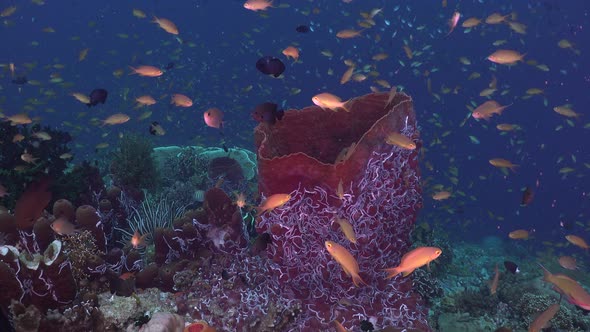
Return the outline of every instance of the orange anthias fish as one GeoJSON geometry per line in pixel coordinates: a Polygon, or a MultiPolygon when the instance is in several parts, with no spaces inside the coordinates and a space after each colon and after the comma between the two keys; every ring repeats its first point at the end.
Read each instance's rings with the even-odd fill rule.
{"type": "Polygon", "coordinates": [[[351,78],[355,69],[355,66],[350,66],[344,73],[341,78],[340,83],[343,84],[347,83],[351,78]]]}
{"type": "Polygon", "coordinates": [[[412,150],[416,149],[416,144],[408,137],[401,134],[397,132],[393,132],[388,134],[385,140],[387,144],[394,145],[401,147],[405,149],[412,150]]]}
{"type": "Polygon", "coordinates": [[[486,58],[490,61],[499,64],[514,64],[519,61],[523,61],[525,54],[520,54],[519,52],[511,50],[498,50],[493,53],[486,58]]]}
{"type": "Polygon", "coordinates": [[[452,18],[449,21],[449,33],[448,31],[447,36],[451,34],[457,25],[461,15],[460,14],[457,10],[453,14],[452,18]]]}
{"type": "Polygon", "coordinates": [[[559,274],[553,274],[546,269],[543,265],[539,264],[544,271],[544,275],[543,280],[550,283],[554,285],[556,290],[560,293],[565,297],[567,301],[585,310],[590,310],[590,294],[576,281],[565,275],[559,274]]]}
{"type": "Polygon", "coordinates": [[[279,207],[283,205],[291,199],[291,195],[289,194],[274,194],[267,198],[257,209],[258,213],[256,214],[259,216],[263,214],[263,213],[267,211],[271,211],[275,208],[279,207]]]}
{"type": "Polygon", "coordinates": [[[441,192],[437,192],[431,197],[435,200],[440,201],[445,200],[451,197],[452,193],[448,191],[439,191],[441,192]]]}
{"type": "Polygon", "coordinates": [[[490,283],[490,295],[494,295],[497,291],[497,289],[499,281],[499,273],[498,264],[496,264],[495,269],[495,274],[493,278],[490,283]]]}
{"type": "Polygon", "coordinates": [[[221,129],[223,126],[223,112],[217,108],[211,108],[204,112],[204,120],[207,126],[214,128],[221,129]]]}
{"type": "Polygon", "coordinates": [[[515,168],[520,166],[512,163],[508,160],[500,158],[493,158],[495,159],[490,159],[489,162],[492,165],[499,168],[509,168],[511,171],[516,172],[515,168]]]}
{"type": "Polygon", "coordinates": [[[478,119],[483,119],[488,120],[495,114],[501,115],[504,110],[512,104],[504,106],[501,105],[497,102],[493,100],[489,100],[480,105],[473,110],[472,114],[473,118],[478,119]]]}
{"type": "Polygon", "coordinates": [[[82,93],[79,93],[75,92],[70,94],[77,100],[82,103],[87,105],[88,104],[90,103],[90,98],[86,95],[82,93]]]}
{"type": "Polygon", "coordinates": [[[529,326],[528,332],[539,332],[543,329],[547,327],[548,322],[556,315],[560,308],[560,303],[555,303],[549,307],[538,316],[535,319],[529,326]]]}
{"type": "Polygon", "coordinates": [[[523,229],[519,229],[511,232],[508,234],[509,238],[514,239],[523,239],[525,240],[529,238],[529,231],[523,229]]]}
{"type": "Polygon", "coordinates": [[[560,256],[558,260],[560,266],[566,269],[571,270],[576,270],[578,269],[576,260],[574,257],[568,256],[560,256]]]}
{"type": "Polygon", "coordinates": [[[553,108],[553,110],[557,113],[563,116],[570,118],[578,118],[582,115],[581,113],[577,113],[570,108],[566,106],[558,106],[553,108]]]}
{"type": "Polygon", "coordinates": [[[339,38],[345,39],[357,37],[361,35],[361,34],[364,30],[365,29],[361,30],[345,29],[347,30],[342,30],[337,33],[336,36],[339,38]]]}
{"type": "Polygon", "coordinates": [[[334,320],[333,323],[335,326],[337,332],[348,332],[348,330],[338,321],[334,320]]]}
{"type": "Polygon", "coordinates": [[[35,163],[39,158],[34,157],[29,153],[26,152],[21,155],[21,160],[25,161],[27,163],[35,163]]]}
{"type": "Polygon", "coordinates": [[[136,230],[134,234],[130,240],[130,242],[134,249],[135,249],[146,246],[145,245],[145,236],[146,238],[147,234],[140,235],[138,231],[136,230]]]}
{"type": "Polygon", "coordinates": [[[156,100],[152,97],[148,95],[144,95],[137,98],[136,99],[137,104],[138,102],[138,106],[150,106],[155,104],[156,102],[156,100]]]}
{"type": "Polygon", "coordinates": [[[566,235],[565,238],[571,243],[583,249],[588,250],[590,247],[584,239],[578,236],[574,235],[566,235]]]}
{"type": "Polygon", "coordinates": [[[162,75],[163,74],[162,70],[153,66],[143,65],[135,68],[130,66],[130,67],[132,71],[130,74],[137,74],[141,76],[150,77],[158,77],[162,75]]]}
{"type": "Polygon", "coordinates": [[[507,21],[505,20],[513,14],[503,15],[502,15],[498,13],[494,13],[490,15],[485,19],[485,23],[490,24],[499,24],[505,22],[507,21]]]}
{"type": "Polygon", "coordinates": [[[52,222],[50,226],[54,232],[60,235],[71,235],[75,233],[76,231],[75,226],[71,223],[65,218],[61,217],[52,222]]]}
{"type": "Polygon", "coordinates": [[[512,131],[516,129],[517,129],[517,127],[516,125],[503,123],[504,124],[499,124],[495,127],[499,130],[504,131],[512,131]]]}
{"type": "Polygon", "coordinates": [[[179,31],[176,25],[171,21],[167,19],[163,18],[159,18],[155,16],[152,22],[157,24],[164,30],[169,33],[174,35],[178,35],[179,31]]]}
{"type": "Polygon", "coordinates": [[[289,46],[283,50],[282,53],[284,55],[288,58],[292,58],[295,62],[297,61],[299,57],[299,53],[298,49],[293,46],[289,46]]]}
{"type": "Polygon", "coordinates": [[[332,94],[328,93],[321,93],[312,97],[312,102],[323,109],[328,109],[336,111],[340,108],[348,112],[350,111],[347,105],[349,101],[344,102],[338,97],[332,94]]]}
{"type": "Polygon", "coordinates": [[[103,121],[102,126],[107,125],[116,125],[125,123],[131,119],[128,115],[120,113],[119,113],[112,115],[107,118],[103,121]]]}
{"type": "Polygon", "coordinates": [[[193,105],[193,101],[188,97],[182,94],[173,94],[171,98],[171,104],[173,104],[176,106],[183,107],[188,108],[186,107],[190,107],[193,105]]]}
{"type": "Polygon", "coordinates": [[[462,27],[467,28],[472,28],[477,26],[477,25],[481,24],[481,20],[480,19],[475,17],[472,17],[466,20],[462,23],[462,27]]]}
{"type": "Polygon", "coordinates": [[[430,262],[434,260],[440,256],[442,252],[441,248],[433,247],[419,247],[407,253],[402,257],[399,266],[392,268],[385,269],[385,271],[389,273],[387,279],[391,278],[401,273],[405,277],[409,275],[416,269],[425,265],[429,266],[430,262]]]}
{"type": "Polygon", "coordinates": [[[358,264],[356,260],[348,250],[342,246],[332,241],[325,241],[325,246],[327,250],[330,254],[341,266],[344,271],[347,275],[352,277],[353,284],[358,287],[359,283],[367,285],[364,281],[359,275],[359,268],[358,264]]]}
{"type": "Polygon", "coordinates": [[[243,7],[246,9],[254,11],[265,10],[270,7],[272,8],[272,0],[248,0],[244,3],[243,7]]]}
{"type": "Polygon", "coordinates": [[[21,113],[19,114],[18,114],[6,117],[6,120],[11,122],[11,125],[14,126],[19,125],[28,124],[32,123],[32,119],[26,114],[25,113],[21,113]]]}
{"type": "Polygon", "coordinates": [[[25,139],[25,136],[19,133],[18,133],[16,134],[15,134],[12,140],[13,144],[14,143],[20,142],[25,139]]]}

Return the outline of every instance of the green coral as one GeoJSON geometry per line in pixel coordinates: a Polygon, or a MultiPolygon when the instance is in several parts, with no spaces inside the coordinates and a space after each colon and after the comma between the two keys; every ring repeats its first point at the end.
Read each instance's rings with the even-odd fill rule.
{"type": "MultiPolygon", "coordinates": [[[[519,315],[521,316],[522,328],[526,329],[535,318],[539,314],[545,310],[551,305],[559,301],[559,299],[551,296],[526,293],[520,298],[520,301],[515,305],[519,315]]],[[[555,329],[574,332],[579,331],[588,331],[590,328],[590,319],[576,311],[578,309],[571,309],[563,300],[560,309],[555,316],[550,322],[552,327],[555,329]]]]}
{"type": "Polygon", "coordinates": [[[497,296],[490,296],[489,291],[485,286],[478,289],[466,289],[465,291],[458,293],[452,295],[453,301],[447,301],[443,311],[448,312],[457,312],[468,313],[472,316],[478,317],[479,316],[483,316],[487,314],[495,315],[499,302],[500,302],[497,296]]]}
{"type": "Polygon", "coordinates": [[[132,134],[127,134],[121,139],[117,151],[113,153],[111,167],[111,172],[114,178],[115,184],[124,187],[136,189],[146,189],[151,190],[157,187],[159,178],[153,154],[153,147],[151,141],[142,135],[132,134]]]}

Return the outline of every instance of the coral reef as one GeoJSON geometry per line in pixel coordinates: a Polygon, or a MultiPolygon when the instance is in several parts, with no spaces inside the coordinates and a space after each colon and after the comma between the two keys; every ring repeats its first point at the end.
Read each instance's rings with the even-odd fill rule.
{"type": "Polygon", "coordinates": [[[162,293],[158,288],[150,288],[141,292],[137,292],[135,296],[127,297],[112,295],[108,293],[103,293],[98,296],[98,301],[100,308],[105,320],[108,324],[107,328],[118,330],[126,329],[130,325],[134,325],[145,315],[151,317],[153,313],[160,312],[175,312],[176,310],[172,294],[162,293]]]}
{"type": "Polygon", "coordinates": [[[21,252],[14,246],[0,246],[0,271],[1,289],[0,306],[7,308],[11,300],[17,299],[21,303],[25,305],[33,304],[39,308],[56,308],[61,305],[70,303],[75,298],[77,291],[76,283],[73,277],[70,263],[66,260],[61,252],[61,242],[56,240],[45,250],[44,254],[36,253],[32,254],[26,251],[21,252]]]}
{"type": "Polygon", "coordinates": [[[120,241],[124,245],[129,245],[132,236],[136,232],[145,236],[145,240],[147,244],[153,243],[155,233],[157,228],[171,228],[173,221],[183,215],[185,211],[185,206],[179,205],[176,200],[173,200],[161,195],[157,196],[146,194],[144,199],[137,208],[131,206],[132,213],[127,219],[127,224],[128,228],[115,228],[124,235],[120,241]]]}
{"type": "Polygon", "coordinates": [[[416,293],[420,294],[427,304],[432,304],[433,299],[439,298],[444,295],[444,291],[438,279],[434,277],[431,273],[423,269],[417,269],[411,274],[412,282],[412,288],[416,293]]]}
{"type": "Polygon", "coordinates": [[[97,167],[93,166],[87,161],[83,161],[80,165],[75,165],[72,169],[65,170],[64,174],[58,177],[52,187],[53,192],[60,193],[61,197],[70,201],[76,206],[93,204],[94,193],[97,193],[105,191],[104,183],[99,170],[97,167]]]}
{"type": "Polygon", "coordinates": [[[244,179],[248,181],[254,180],[257,172],[256,154],[248,150],[235,147],[226,152],[225,150],[218,148],[206,148],[198,146],[189,146],[185,147],[171,146],[159,147],[154,149],[156,163],[160,172],[163,176],[163,179],[168,182],[168,185],[179,178],[185,180],[192,179],[191,182],[205,181],[208,177],[208,169],[210,162],[217,158],[229,158],[235,160],[240,166],[242,170],[244,179]]]}
{"type": "MultiPolygon", "coordinates": [[[[521,319],[519,321],[523,323],[517,327],[526,329],[535,318],[537,315],[545,310],[551,305],[559,301],[559,298],[546,295],[541,295],[526,293],[520,297],[519,301],[515,303],[515,311],[516,309],[521,319]]],[[[590,317],[581,314],[579,310],[573,307],[569,307],[563,300],[560,309],[551,321],[552,328],[562,330],[574,332],[586,331],[590,330],[590,317]]]]}
{"type": "Polygon", "coordinates": [[[41,322],[42,314],[36,306],[31,305],[26,307],[20,303],[13,300],[9,308],[12,316],[12,320],[15,330],[21,332],[37,332],[39,328],[41,322]]]}
{"type": "Polygon", "coordinates": [[[10,194],[2,199],[2,205],[12,209],[26,186],[42,177],[59,178],[67,166],[67,158],[59,158],[70,151],[68,144],[72,138],[67,132],[52,129],[48,127],[42,127],[37,124],[29,126],[13,126],[7,121],[0,121],[0,137],[2,137],[2,147],[0,151],[0,181],[10,194]],[[27,164],[21,158],[25,151],[37,159],[33,163],[27,164]],[[47,140],[39,139],[34,134],[39,132],[47,133],[52,139],[47,140]],[[22,135],[22,140],[18,141],[13,138],[17,135],[22,135]]]}
{"type": "Polygon", "coordinates": [[[153,189],[157,187],[159,178],[159,174],[157,171],[153,153],[153,148],[151,140],[141,135],[133,134],[128,134],[121,139],[118,149],[112,154],[112,162],[110,168],[115,184],[127,190],[153,189]]]}
{"type": "Polygon", "coordinates": [[[96,244],[96,240],[90,231],[85,230],[63,238],[63,252],[72,265],[72,272],[75,280],[82,280],[87,278],[90,276],[89,271],[95,269],[89,268],[89,264],[93,262],[95,256],[100,256],[105,254],[99,250],[96,244]]]}
{"type": "Polygon", "coordinates": [[[182,332],[184,329],[184,319],[180,316],[172,313],[156,312],[151,317],[150,321],[139,329],[139,332],[182,332]]]}
{"type": "Polygon", "coordinates": [[[211,160],[208,166],[208,174],[209,178],[214,179],[223,178],[226,180],[237,183],[244,180],[244,177],[242,169],[240,165],[236,160],[229,157],[218,157],[211,160]]]}
{"type": "Polygon", "coordinates": [[[97,304],[90,301],[84,301],[84,302],[73,304],[61,310],[49,310],[42,322],[40,332],[51,332],[55,331],[66,332],[93,331],[106,331],[107,323],[101,311],[97,306],[97,304]]]}
{"type": "Polygon", "coordinates": [[[452,266],[454,253],[453,248],[446,232],[442,229],[440,225],[436,225],[432,226],[425,222],[416,224],[411,233],[411,242],[413,243],[412,247],[429,246],[440,247],[443,253],[431,266],[432,275],[436,277],[446,274],[448,268],[452,266]]]}

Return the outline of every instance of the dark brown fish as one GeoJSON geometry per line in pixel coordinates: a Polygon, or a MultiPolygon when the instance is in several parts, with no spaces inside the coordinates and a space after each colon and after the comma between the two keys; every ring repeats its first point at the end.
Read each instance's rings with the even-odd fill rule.
{"type": "Polygon", "coordinates": [[[283,62],[279,59],[275,57],[270,56],[266,56],[259,59],[256,64],[256,68],[261,72],[267,75],[271,75],[275,77],[279,77],[285,70],[285,66],[283,62]]]}
{"type": "Polygon", "coordinates": [[[521,206],[526,206],[530,205],[534,198],[535,194],[531,187],[527,186],[523,192],[522,195],[521,206]]]}
{"type": "Polygon", "coordinates": [[[105,103],[107,98],[108,94],[107,90],[98,88],[100,89],[94,89],[91,93],[89,97],[90,102],[86,104],[89,107],[95,106],[100,103],[103,104],[105,103]]]}
{"type": "Polygon", "coordinates": [[[278,110],[278,105],[274,103],[269,102],[265,102],[256,106],[255,110],[252,112],[252,116],[255,120],[259,122],[264,122],[274,126],[277,120],[281,120],[284,114],[284,110],[278,110]]]}

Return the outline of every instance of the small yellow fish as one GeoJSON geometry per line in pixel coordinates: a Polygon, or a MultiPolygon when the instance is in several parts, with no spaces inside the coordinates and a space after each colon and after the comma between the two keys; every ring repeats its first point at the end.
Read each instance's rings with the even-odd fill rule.
{"type": "Polygon", "coordinates": [[[86,48],[82,50],[81,50],[78,57],[78,61],[82,61],[86,59],[89,49],[90,48],[86,48]]]}
{"type": "Polygon", "coordinates": [[[142,10],[134,8],[132,12],[133,16],[139,18],[146,18],[146,15],[142,10]]]}
{"type": "Polygon", "coordinates": [[[401,134],[397,132],[391,132],[393,133],[389,133],[385,140],[387,144],[394,145],[401,147],[405,149],[412,150],[416,149],[416,144],[408,137],[401,134]]]}
{"type": "Polygon", "coordinates": [[[108,118],[103,121],[102,126],[107,125],[116,125],[126,123],[130,118],[127,114],[118,113],[108,117],[108,118]]]}
{"type": "Polygon", "coordinates": [[[351,242],[357,244],[356,237],[354,230],[352,226],[348,221],[347,219],[339,218],[335,218],[335,222],[339,224],[341,230],[347,239],[351,242]]]}
{"type": "Polygon", "coordinates": [[[346,274],[352,277],[353,284],[358,287],[359,283],[366,284],[359,274],[359,268],[358,264],[356,260],[348,250],[342,246],[332,241],[325,241],[325,248],[330,254],[340,265],[346,274]]]}

